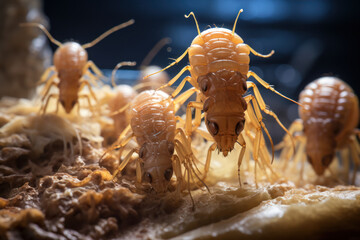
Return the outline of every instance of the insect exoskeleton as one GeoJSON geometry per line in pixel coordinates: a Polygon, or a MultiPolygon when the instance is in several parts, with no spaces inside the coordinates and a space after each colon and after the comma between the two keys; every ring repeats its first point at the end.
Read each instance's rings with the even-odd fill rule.
{"type": "MultiPolygon", "coordinates": [[[[297,148],[298,150],[295,159],[296,162],[303,159],[307,159],[318,176],[323,175],[326,170],[335,157],[336,151],[340,149],[343,161],[349,161],[349,151],[354,162],[354,172],[351,183],[355,182],[356,171],[360,163],[360,145],[355,135],[359,135],[359,131],[356,127],[359,121],[359,110],[358,99],[349,85],[338,78],[334,77],[322,77],[307,85],[300,95],[299,102],[305,107],[299,108],[299,114],[301,119],[296,120],[289,129],[290,133],[300,132],[300,135],[296,137],[297,148]]],[[[292,156],[293,152],[288,146],[288,142],[285,138],[283,142],[285,145],[281,155],[286,161],[292,156]]]]}
{"type": "Polygon", "coordinates": [[[127,154],[118,168],[114,173],[114,178],[132,159],[133,152],[136,152],[139,157],[136,161],[136,174],[138,182],[150,183],[153,190],[157,193],[161,193],[167,190],[174,171],[178,182],[182,185],[184,179],[187,178],[187,181],[193,180],[193,174],[198,175],[195,163],[197,161],[191,149],[191,144],[182,129],[176,129],[176,124],[177,118],[175,113],[184,100],[184,94],[173,100],[169,95],[161,91],[148,90],[142,92],[136,96],[127,108],[122,108],[122,111],[129,110],[130,123],[120,135],[118,139],[103,155],[115,149],[120,149],[126,146],[129,141],[134,137],[140,148],[134,148],[127,154]],[[182,175],[181,165],[185,170],[182,175]]]}
{"type": "Polygon", "coordinates": [[[75,105],[82,98],[86,99],[90,108],[92,109],[90,98],[88,94],[79,94],[82,89],[87,86],[92,97],[96,102],[96,96],[92,90],[90,82],[96,85],[96,81],[103,76],[101,72],[92,61],[89,61],[87,53],[85,49],[93,46],[112,33],[134,23],[134,20],[130,20],[122,24],[116,26],[110,29],[91,42],[83,45],[81,45],[75,42],[67,42],[63,44],[53,38],[43,25],[35,23],[24,23],[20,26],[31,26],[40,28],[48,37],[51,41],[59,47],[56,51],[53,58],[53,63],[54,65],[46,69],[38,84],[46,82],[46,84],[41,93],[43,103],[45,101],[40,110],[45,114],[50,98],[57,98],[56,113],[58,110],[58,104],[60,103],[68,114],[71,112],[75,105]],[[52,86],[59,88],[59,93],[51,93],[49,92],[52,86]],[[91,69],[95,74],[95,75],[89,70],[91,69]]]}
{"type": "Polygon", "coordinates": [[[259,77],[253,72],[249,70],[250,52],[257,56],[264,57],[270,57],[274,51],[266,55],[259,54],[243,41],[241,37],[235,33],[236,22],[242,10],[240,10],[236,19],[232,30],[221,28],[213,28],[200,32],[195,16],[192,12],[185,17],[193,16],[198,30],[198,34],[192,42],[190,47],[176,60],[162,71],[176,64],[188,54],[189,56],[190,65],[185,67],[167,84],[161,87],[171,86],[185,71],[189,71],[191,75],[184,78],[171,95],[174,97],[181,91],[187,81],[194,86],[193,93],[197,92],[197,101],[188,103],[186,115],[186,132],[189,136],[192,132],[197,131],[209,140],[215,142],[209,149],[205,167],[204,177],[209,169],[211,156],[211,152],[218,148],[226,157],[230,151],[232,151],[237,141],[242,147],[238,160],[238,173],[240,185],[240,166],[244,153],[246,144],[242,135],[245,122],[244,112],[249,108],[253,108],[256,114],[252,115],[250,120],[257,123],[253,155],[256,162],[258,158],[258,153],[263,128],[271,139],[263,122],[260,109],[266,113],[274,117],[283,129],[287,131],[273,112],[268,110],[262,97],[257,87],[254,83],[246,80],[252,75],[261,85],[287,99],[293,101],[276,91],[266,82],[259,77]],[[204,113],[205,123],[210,135],[197,129],[201,122],[201,109],[204,113]],[[248,88],[253,88],[255,96],[250,95],[243,97],[248,88]],[[195,118],[192,123],[191,108],[195,108],[195,118]]]}

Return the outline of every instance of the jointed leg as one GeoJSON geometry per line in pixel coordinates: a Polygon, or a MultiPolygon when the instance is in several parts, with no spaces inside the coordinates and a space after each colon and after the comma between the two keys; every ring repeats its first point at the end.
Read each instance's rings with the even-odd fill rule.
{"type": "MultiPolygon", "coordinates": [[[[189,48],[183,53],[183,54],[172,63],[166,67],[159,71],[151,74],[144,77],[144,79],[148,78],[148,77],[156,74],[166,70],[167,69],[173,66],[179,62],[185,57],[188,52],[189,48]]],[[[170,86],[173,84],[168,85],[170,86]]],[[[174,83],[176,81],[175,79],[174,83]]]]}
{"type": "Polygon", "coordinates": [[[266,105],[257,87],[253,82],[247,81],[247,87],[249,88],[253,88],[255,96],[261,110],[265,112],[267,114],[273,117],[277,122],[284,130],[289,136],[292,141],[293,147],[295,151],[295,144],[291,134],[290,133],[284,126],[278,118],[276,114],[266,108],[266,105]]]}
{"type": "MultiPolygon", "coordinates": [[[[130,161],[132,156],[134,152],[136,152],[135,148],[134,150],[133,148],[126,156],[123,161],[115,171],[113,174],[113,178],[115,178],[118,172],[123,170],[129,162],[130,161]]],[[[138,176],[138,173],[137,174],[138,176]]]]}
{"type": "Polygon", "coordinates": [[[183,181],[181,168],[181,164],[178,156],[177,155],[173,155],[172,160],[172,164],[176,178],[177,178],[177,183],[178,185],[177,188],[178,193],[182,187],[183,183],[184,183],[183,181]]]}
{"type": "MultiPolygon", "coordinates": [[[[258,126],[260,123],[260,132],[262,127],[264,130],[268,137],[271,144],[272,152],[272,158],[271,163],[273,162],[274,158],[274,145],[271,137],[265,125],[262,120],[263,120],[263,118],[258,104],[254,96],[250,95],[246,97],[245,98],[248,104],[248,107],[251,108],[249,114],[251,121],[254,121],[255,126],[254,127],[258,129],[259,126],[258,126]],[[253,106],[249,105],[250,101],[253,103],[253,106]],[[257,118],[259,124],[255,123],[256,121],[257,118]],[[253,110],[255,110],[256,116],[254,113],[253,115],[253,110]]],[[[260,138],[262,135],[261,133],[261,135],[260,138]]]]}
{"type": "Polygon", "coordinates": [[[205,181],[207,174],[209,170],[211,158],[212,152],[216,149],[217,145],[215,142],[209,147],[206,160],[204,170],[203,176],[202,180],[205,181]]]}
{"type": "MultiPolygon", "coordinates": [[[[192,134],[193,130],[192,125],[193,125],[192,120],[192,115],[191,108],[202,109],[203,109],[203,103],[201,102],[189,102],[189,103],[186,110],[186,123],[185,130],[187,135],[189,136],[192,134]]],[[[195,117],[199,117],[197,119],[195,118],[194,124],[197,128],[200,125],[201,121],[201,115],[199,114],[195,114],[195,117]]]]}
{"type": "Polygon", "coordinates": [[[100,77],[104,77],[104,76],[100,70],[93,62],[93,60],[92,62],[91,60],[87,62],[83,69],[83,73],[84,75],[89,68],[96,74],[96,75],[100,77]]]}
{"type": "Polygon", "coordinates": [[[84,94],[85,95],[79,95],[78,98],[78,102],[77,100],[78,106],[78,114],[80,114],[80,107],[79,100],[80,98],[84,98],[87,99],[88,105],[90,109],[90,110],[94,115],[94,110],[90,100],[90,97],[89,96],[84,94]]]}
{"type": "Polygon", "coordinates": [[[195,132],[200,134],[202,137],[208,141],[214,141],[214,140],[210,133],[201,129],[197,128],[195,131],[195,132]]]}
{"type": "Polygon", "coordinates": [[[355,138],[351,141],[350,145],[350,149],[352,158],[354,163],[353,174],[351,182],[352,185],[355,185],[356,176],[357,174],[357,170],[360,164],[360,158],[359,156],[360,152],[357,148],[356,143],[357,140],[355,138]]]}
{"type": "MultiPolygon", "coordinates": [[[[299,106],[303,106],[297,102],[296,101],[289,98],[277,91],[273,88],[267,82],[262,79],[255,73],[251,71],[250,70],[247,74],[247,77],[253,76],[259,83],[267,89],[268,89],[272,91],[282,97],[299,105],[299,106]]],[[[255,84],[251,82],[246,82],[251,84],[251,83],[255,85],[255,84]]],[[[261,105],[260,102],[259,104],[261,105]]],[[[249,88],[249,85],[248,86],[249,88]]]]}
{"type": "Polygon", "coordinates": [[[134,134],[131,134],[126,137],[122,138],[119,142],[119,143],[116,142],[109,147],[104,153],[101,157],[100,160],[103,159],[104,156],[108,153],[116,149],[120,149],[121,150],[132,138],[133,136],[134,138],[134,134]]]}
{"type": "Polygon", "coordinates": [[[262,132],[262,131],[260,123],[261,120],[257,118],[257,117],[251,104],[250,105],[250,100],[252,100],[251,96],[248,96],[244,98],[246,99],[248,103],[247,112],[250,119],[251,123],[254,127],[256,132],[253,146],[253,157],[255,161],[258,161],[258,158],[260,143],[262,132]]]}
{"type": "Polygon", "coordinates": [[[242,186],[241,182],[240,173],[240,168],[242,161],[246,148],[246,143],[241,133],[240,134],[238,138],[238,141],[239,143],[242,147],[241,151],[238,158],[238,179],[240,187],[242,186]]]}
{"type": "Polygon", "coordinates": [[[142,182],[142,171],[141,164],[141,160],[139,157],[136,161],[136,174],[137,182],[140,183],[142,182]]]}
{"type": "MultiPolygon", "coordinates": [[[[181,71],[166,84],[157,89],[158,90],[160,90],[166,87],[169,87],[173,85],[180,77],[184,72],[188,70],[190,71],[191,67],[189,66],[185,66],[181,71]]],[[[157,73],[154,73],[149,75],[145,77],[144,78],[144,79],[152,75],[157,73]]],[[[186,79],[186,77],[181,81],[183,81],[187,82],[186,81],[190,79],[186,79]]],[[[173,98],[176,95],[172,95],[173,98]]],[[[164,69],[160,71],[158,72],[160,72],[164,70],[164,69]]],[[[181,86],[181,82],[180,85],[178,86],[181,86]]],[[[185,84],[184,82],[183,86],[185,84]]]]}
{"type": "Polygon", "coordinates": [[[54,75],[51,76],[47,81],[40,94],[40,96],[43,96],[42,100],[44,100],[45,96],[49,93],[49,89],[50,90],[52,86],[56,86],[56,87],[58,86],[54,81],[56,78],[57,77],[55,73],[54,75]]]}
{"type": "MultiPolygon", "coordinates": [[[[47,79],[52,71],[55,72],[56,72],[56,70],[55,66],[50,66],[52,67],[48,67],[42,75],[40,79],[37,83],[37,85],[39,85],[46,81],[47,81],[47,79]]],[[[56,75],[55,73],[54,75],[56,75]]]]}
{"type": "Polygon", "coordinates": [[[174,100],[173,102],[175,106],[175,113],[179,110],[180,106],[194,94],[197,90],[193,87],[194,88],[191,88],[183,93],[175,99],[174,100]]]}
{"type": "MultiPolygon", "coordinates": [[[[58,94],[51,94],[47,97],[46,102],[43,106],[43,107],[40,108],[40,113],[41,111],[44,115],[48,106],[49,100],[52,98],[57,98],[57,100],[59,96],[58,94]]],[[[57,108],[56,113],[58,109],[59,100],[58,99],[57,101],[57,108]]]]}
{"type": "Polygon", "coordinates": [[[95,93],[94,93],[90,84],[87,80],[83,79],[81,79],[80,83],[79,92],[86,86],[87,86],[91,95],[94,99],[96,102],[97,100],[95,93]]]}

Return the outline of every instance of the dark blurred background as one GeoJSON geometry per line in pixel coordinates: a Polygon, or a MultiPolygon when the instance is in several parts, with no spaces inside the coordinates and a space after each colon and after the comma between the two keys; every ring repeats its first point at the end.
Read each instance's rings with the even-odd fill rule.
{"type": "MultiPolygon", "coordinates": [[[[358,4],[354,1],[330,0],[295,1],[277,0],[254,0],[250,1],[240,0],[197,0],[171,1],[167,0],[149,1],[52,0],[43,2],[45,14],[49,20],[51,33],[58,41],[75,40],[83,44],[89,42],[113,26],[134,18],[136,23],[111,35],[93,47],[88,49],[89,57],[100,69],[112,69],[119,61],[132,60],[140,64],[148,52],[161,38],[168,37],[172,38],[172,43],[160,51],[151,64],[164,67],[173,61],[169,58],[176,58],[183,53],[197,34],[196,28],[192,18],[187,19],[183,16],[193,10],[197,18],[201,31],[209,27],[220,26],[231,29],[239,9],[243,8],[244,12],[240,15],[236,30],[246,43],[259,52],[267,54],[274,48],[275,54],[270,58],[265,59],[251,55],[251,69],[281,92],[296,100],[301,90],[310,82],[324,75],[337,76],[350,84],[358,95],[360,94],[358,79],[359,60],[359,34],[360,26],[358,4]]],[[[296,105],[259,86],[260,91],[270,109],[276,113],[287,127],[298,115],[296,105]]],[[[265,116],[267,125],[277,141],[284,134],[270,116],[265,116]]],[[[173,76],[188,63],[187,57],[179,64],[169,69],[168,73],[173,76]]],[[[138,72],[124,71],[118,73],[124,75],[124,81],[135,80],[138,72]]],[[[52,45],[53,51],[57,47],[52,45]]]]}

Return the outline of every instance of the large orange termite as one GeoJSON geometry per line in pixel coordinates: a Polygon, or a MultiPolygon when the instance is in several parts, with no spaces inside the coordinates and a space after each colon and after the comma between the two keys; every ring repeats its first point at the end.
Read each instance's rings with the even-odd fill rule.
{"type": "Polygon", "coordinates": [[[233,148],[237,141],[242,147],[238,160],[238,173],[240,185],[240,167],[246,145],[243,137],[241,133],[244,127],[245,122],[244,113],[249,105],[251,108],[250,100],[252,103],[256,114],[250,120],[259,123],[256,132],[253,155],[255,160],[257,161],[261,137],[263,128],[269,137],[271,139],[263,122],[260,109],[275,118],[279,125],[288,133],[287,129],[282,124],[276,115],[272,111],[268,110],[262,97],[256,85],[247,79],[252,76],[262,85],[266,88],[287,99],[295,102],[278,92],[253,72],[249,70],[249,54],[251,51],[254,55],[266,58],[272,56],[274,51],[266,55],[259,54],[243,41],[235,32],[236,25],[241,9],[238,14],[233,27],[232,31],[224,28],[213,28],[200,32],[199,27],[193,12],[184,16],[187,18],[191,15],[193,16],[197,27],[198,35],[192,42],[190,47],[178,58],[171,64],[162,70],[163,71],[176,64],[189,54],[190,65],[185,67],[172,79],[164,87],[171,86],[185,71],[189,71],[191,75],[184,78],[172,94],[172,97],[176,96],[184,86],[187,81],[195,87],[191,90],[198,93],[197,101],[191,102],[187,105],[186,120],[186,132],[188,136],[194,131],[200,131],[196,128],[201,124],[201,110],[204,110],[205,124],[212,137],[207,139],[216,142],[209,148],[205,166],[205,177],[209,168],[212,150],[213,152],[217,147],[226,157],[233,148]],[[255,96],[250,95],[243,97],[248,88],[253,88],[255,96]],[[194,123],[192,123],[191,108],[195,108],[195,116],[194,123]]]}
{"type": "Polygon", "coordinates": [[[136,161],[136,173],[137,181],[150,183],[153,190],[157,193],[161,193],[167,190],[174,171],[179,182],[182,183],[183,179],[187,178],[188,182],[194,181],[193,174],[198,176],[195,162],[196,159],[192,152],[190,143],[182,129],[176,127],[177,117],[174,115],[178,108],[186,99],[186,93],[173,100],[169,95],[161,91],[148,90],[142,92],[135,97],[129,106],[122,108],[122,111],[126,109],[129,111],[130,123],[120,135],[118,139],[103,155],[115,149],[122,150],[132,138],[135,138],[140,148],[134,148],[127,154],[118,168],[114,173],[114,176],[126,166],[132,158],[133,153],[136,152],[139,157],[136,161]],[[184,175],[182,175],[181,164],[185,169],[184,175]]]}
{"type": "Polygon", "coordinates": [[[86,98],[91,108],[90,99],[88,95],[79,95],[79,92],[86,86],[87,86],[92,97],[96,100],[96,96],[92,90],[89,80],[95,83],[98,78],[103,76],[101,72],[92,61],[89,61],[87,53],[85,49],[93,46],[112,33],[128,26],[134,23],[133,19],[130,20],[110,29],[91,42],[83,45],[81,45],[75,42],[67,42],[63,44],[53,38],[43,25],[35,23],[25,23],[20,26],[31,26],[40,28],[48,37],[50,41],[59,47],[56,51],[53,57],[53,65],[46,70],[40,79],[39,83],[47,82],[41,94],[42,96],[42,101],[46,101],[42,106],[41,111],[46,112],[49,101],[52,98],[58,98],[56,110],[57,112],[59,101],[67,113],[70,113],[74,106],[79,100],[79,98],[86,98]],[[52,86],[59,88],[59,94],[48,94],[52,86]],[[90,68],[95,74],[94,76],[89,70],[90,68]]]}
{"type": "MultiPolygon", "coordinates": [[[[357,168],[360,164],[360,145],[356,138],[356,135],[360,136],[360,132],[356,127],[359,121],[359,108],[358,99],[349,85],[338,78],[334,77],[322,77],[308,84],[300,94],[299,101],[304,107],[299,108],[299,114],[301,119],[295,121],[288,130],[293,134],[300,131],[300,135],[296,135],[297,151],[295,158],[295,162],[306,158],[318,176],[323,175],[326,170],[335,157],[336,150],[340,150],[343,156],[343,161],[348,161],[349,157],[347,152],[350,151],[352,159],[354,163],[354,173],[352,179],[354,185],[357,168]]],[[[289,142],[286,137],[282,144],[284,148],[280,157],[287,161],[293,154],[293,150],[288,146],[289,142]]]]}

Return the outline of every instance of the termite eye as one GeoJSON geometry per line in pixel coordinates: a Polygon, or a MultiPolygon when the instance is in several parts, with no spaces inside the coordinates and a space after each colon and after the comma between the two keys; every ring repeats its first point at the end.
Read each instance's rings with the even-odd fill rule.
{"type": "Polygon", "coordinates": [[[173,155],[174,151],[174,144],[173,143],[169,143],[168,148],[169,153],[172,155],[173,155]]]}
{"type": "Polygon", "coordinates": [[[202,80],[201,86],[201,90],[204,92],[206,92],[208,88],[208,81],[204,80],[203,82],[202,80]]]}
{"type": "Polygon", "coordinates": [[[148,172],[147,171],[144,175],[144,181],[150,183],[152,183],[152,177],[150,173],[148,172]]]}
{"type": "Polygon", "coordinates": [[[75,105],[77,101],[75,99],[74,102],[73,100],[71,104],[72,106],[73,108],[74,106],[75,105]]]}
{"type": "Polygon", "coordinates": [[[206,112],[208,111],[210,103],[210,98],[206,99],[208,100],[205,100],[205,102],[203,106],[203,111],[206,112]]]}
{"type": "Polygon", "coordinates": [[[144,157],[145,153],[145,147],[141,147],[139,153],[139,157],[142,158],[144,157]]]}
{"type": "Polygon", "coordinates": [[[208,125],[210,131],[213,135],[217,135],[219,130],[218,124],[216,122],[212,122],[208,121],[207,124],[208,122],[207,126],[208,125]]]}
{"type": "Polygon", "coordinates": [[[333,158],[333,156],[331,155],[327,155],[323,157],[322,160],[322,164],[323,166],[328,167],[330,164],[333,158]]]}
{"type": "Polygon", "coordinates": [[[245,120],[241,120],[243,121],[239,121],[236,126],[235,129],[236,136],[237,135],[239,135],[243,129],[244,128],[245,120]]]}
{"type": "Polygon", "coordinates": [[[310,162],[311,166],[313,164],[312,161],[312,160],[310,156],[307,156],[307,160],[309,164],[310,162]]]}
{"type": "Polygon", "coordinates": [[[164,175],[164,176],[167,181],[171,181],[170,180],[173,174],[173,169],[171,168],[169,168],[165,170],[164,175]]]}

